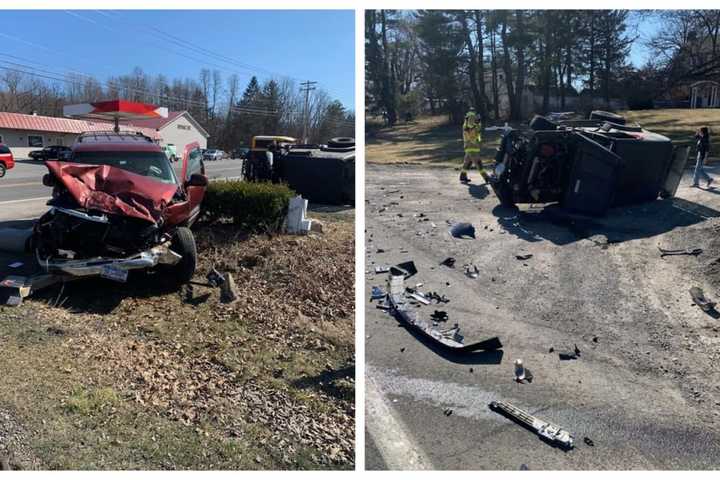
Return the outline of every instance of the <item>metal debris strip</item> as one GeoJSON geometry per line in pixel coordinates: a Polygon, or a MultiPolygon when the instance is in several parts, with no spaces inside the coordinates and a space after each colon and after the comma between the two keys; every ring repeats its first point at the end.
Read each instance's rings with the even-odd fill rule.
{"type": "Polygon", "coordinates": [[[697,256],[703,253],[703,249],[699,248],[687,249],[664,249],[658,246],[657,248],[660,252],[660,257],[663,258],[666,256],[685,255],[693,256],[697,256]]]}
{"type": "Polygon", "coordinates": [[[441,329],[437,327],[437,322],[429,322],[417,318],[417,313],[410,314],[405,307],[405,298],[406,290],[404,286],[404,276],[390,274],[388,281],[388,288],[389,292],[387,299],[389,310],[398,320],[408,328],[443,348],[454,352],[463,353],[481,350],[497,350],[503,347],[498,337],[493,337],[486,340],[467,345],[464,344],[464,338],[457,323],[450,329],[441,329]]]}
{"type": "Polygon", "coordinates": [[[371,296],[371,301],[374,300],[378,300],[383,299],[386,295],[386,294],[380,287],[374,286],[372,287],[371,296]]]}
{"type": "Polygon", "coordinates": [[[570,449],[574,448],[574,437],[566,430],[556,425],[540,419],[522,410],[507,402],[498,401],[494,401],[489,404],[490,409],[505,415],[534,431],[542,438],[563,448],[570,449]]]}

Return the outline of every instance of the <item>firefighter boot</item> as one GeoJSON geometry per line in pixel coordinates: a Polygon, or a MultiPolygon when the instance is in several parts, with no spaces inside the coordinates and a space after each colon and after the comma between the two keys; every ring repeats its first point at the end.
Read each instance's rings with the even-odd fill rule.
{"type": "Polygon", "coordinates": [[[465,170],[462,170],[459,179],[461,183],[470,183],[470,179],[468,178],[467,173],[465,170]]]}

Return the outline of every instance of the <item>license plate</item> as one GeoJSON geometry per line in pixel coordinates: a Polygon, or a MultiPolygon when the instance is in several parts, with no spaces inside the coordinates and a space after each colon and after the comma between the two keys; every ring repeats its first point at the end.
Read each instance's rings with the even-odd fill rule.
{"type": "Polygon", "coordinates": [[[100,275],[101,277],[115,281],[124,283],[127,279],[128,271],[116,267],[112,265],[104,265],[101,270],[100,275]]]}

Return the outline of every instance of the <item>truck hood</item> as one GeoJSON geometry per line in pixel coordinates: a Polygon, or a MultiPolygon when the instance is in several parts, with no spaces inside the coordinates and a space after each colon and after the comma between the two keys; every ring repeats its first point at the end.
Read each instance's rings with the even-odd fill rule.
{"type": "Polygon", "coordinates": [[[100,211],[109,214],[123,215],[157,223],[177,190],[177,185],[166,184],[141,175],[135,174],[122,169],[106,165],[93,165],[54,161],[45,161],[49,170],[68,190],[80,207],[100,211]]]}

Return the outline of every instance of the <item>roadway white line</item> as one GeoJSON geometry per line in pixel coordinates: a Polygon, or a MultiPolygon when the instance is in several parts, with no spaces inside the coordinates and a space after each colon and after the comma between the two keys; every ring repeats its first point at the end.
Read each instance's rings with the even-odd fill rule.
{"type": "Polygon", "coordinates": [[[435,470],[427,457],[412,440],[401,420],[394,415],[391,409],[373,378],[366,371],[365,384],[365,404],[366,408],[365,427],[375,443],[386,465],[389,470],[435,470]]]}
{"type": "Polygon", "coordinates": [[[5,205],[18,203],[43,200],[47,200],[50,198],[47,196],[43,197],[39,197],[26,199],[15,200],[5,201],[0,201],[0,205],[5,205]]]}
{"type": "Polygon", "coordinates": [[[12,187],[31,186],[35,186],[42,185],[42,181],[37,181],[33,182],[21,183],[12,184],[0,183],[0,187],[6,187],[10,188],[12,187]]]}

